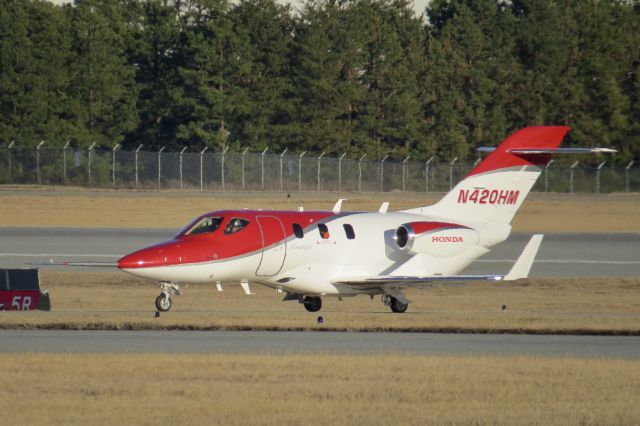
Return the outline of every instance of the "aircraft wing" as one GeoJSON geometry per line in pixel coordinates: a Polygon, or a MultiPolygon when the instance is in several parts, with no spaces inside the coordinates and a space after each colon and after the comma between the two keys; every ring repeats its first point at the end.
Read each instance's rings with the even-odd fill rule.
{"type": "Polygon", "coordinates": [[[504,279],[504,275],[457,275],[447,276],[436,275],[432,276],[385,276],[363,277],[350,277],[340,278],[332,281],[333,284],[352,285],[360,285],[364,286],[369,285],[376,287],[392,285],[396,287],[427,286],[434,284],[449,282],[468,281],[481,281],[485,280],[492,281],[500,281],[504,279]]]}
{"type": "Polygon", "coordinates": [[[510,281],[528,277],[529,273],[542,240],[543,234],[535,234],[530,240],[508,274],[504,275],[457,275],[445,276],[441,275],[421,276],[381,276],[359,277],[343,277],[332,280],[333,284],[347,285],[377,288],[400,287],[411,287],[440,285],[451,282],[476,281],[510,281]]]}

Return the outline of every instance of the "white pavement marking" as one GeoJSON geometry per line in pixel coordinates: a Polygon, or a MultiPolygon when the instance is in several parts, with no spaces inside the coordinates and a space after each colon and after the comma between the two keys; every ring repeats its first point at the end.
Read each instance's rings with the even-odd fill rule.
{"type": "MultiPolygon", "coordinates": [[[[616,265],[640,265],[640,261],[628,261],[606,260],[597,260],[575,259],[542,259],[534,261],[534,263],[561,264],[593,264],[616,265]]],[[[478,263],[513,263],[517,260],[513,259],[479,259],[474,261],[478,263]]]]}
{"type": "Polygon", "coordinates": [[[86,254],[64,253],[42,253],[38,254],[28,253],[0,253],[0,257],[63,257],[61,256],[68,257],[70,256],[75,257],[101,257],[118,258],[124,255],[112,254],[86,254]]]}

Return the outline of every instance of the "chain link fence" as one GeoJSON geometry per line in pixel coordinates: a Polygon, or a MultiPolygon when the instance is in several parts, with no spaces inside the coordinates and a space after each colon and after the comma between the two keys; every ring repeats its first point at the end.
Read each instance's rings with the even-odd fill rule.
{"type": "MultiPolygon", "coordinates": [[[[91,149],[87,150],[36,148],[19,148],[12,145],[0,148],[0,184],[67,185],[108,188],[171,189],[229,191],[326,191],[363,192],[405,191],[420,192],[447,192],[472,169],[474,164],[438,162],[432,159],[426,162],[381,160],[371,161],[364,158],[352,159],[304,153],[298,154],[286,152],[281,154],[257,153],[215,153],[203,151],[199,153],[175,152],[163,152],[108,150],[91,149]]],[[[543,192],[589,193],[640,192],[640,168],[631,163],[624,167],[602,163],[597,166],[580,165],[576,162],[570,166],[550,163],[534,187],[534,191],[543,192]]]]}

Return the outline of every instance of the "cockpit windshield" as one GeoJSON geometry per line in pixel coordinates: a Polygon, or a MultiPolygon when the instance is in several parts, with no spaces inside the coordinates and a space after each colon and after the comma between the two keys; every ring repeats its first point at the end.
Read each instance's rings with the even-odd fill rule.
{"type": "Polygon", "coordinates": [[[247,220],[238,218],[232,218],[228,223],[225,229],[224,234],[230,234],[238,232],[246,227],[249,223],[247,220]]]}
{"type": "Polygon", "coordinates": [[[223,219],[222,217],[205,217],[192,226],[185,234],[187,235],[191,235],[207,233],[211,233],[215,231],[219,228],[221,223],[223,219]]]}

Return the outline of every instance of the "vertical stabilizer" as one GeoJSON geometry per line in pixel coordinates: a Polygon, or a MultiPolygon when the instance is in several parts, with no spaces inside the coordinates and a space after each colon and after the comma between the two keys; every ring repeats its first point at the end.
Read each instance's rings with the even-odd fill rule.
{"type": "Polygon", "coordinates": [[[508,224],[520,207],[551,157],[551,151],[557,148],[570,128],[562,126],[536,126],[522,129],[514,133],[504,141],[481,162],[459,183],[435,205],[410,210],[407,212],[427,214],[462,220],[508,224]],[[515,150],[528,150],[541,151],[533,153],[511,152],[515,150]]]}

